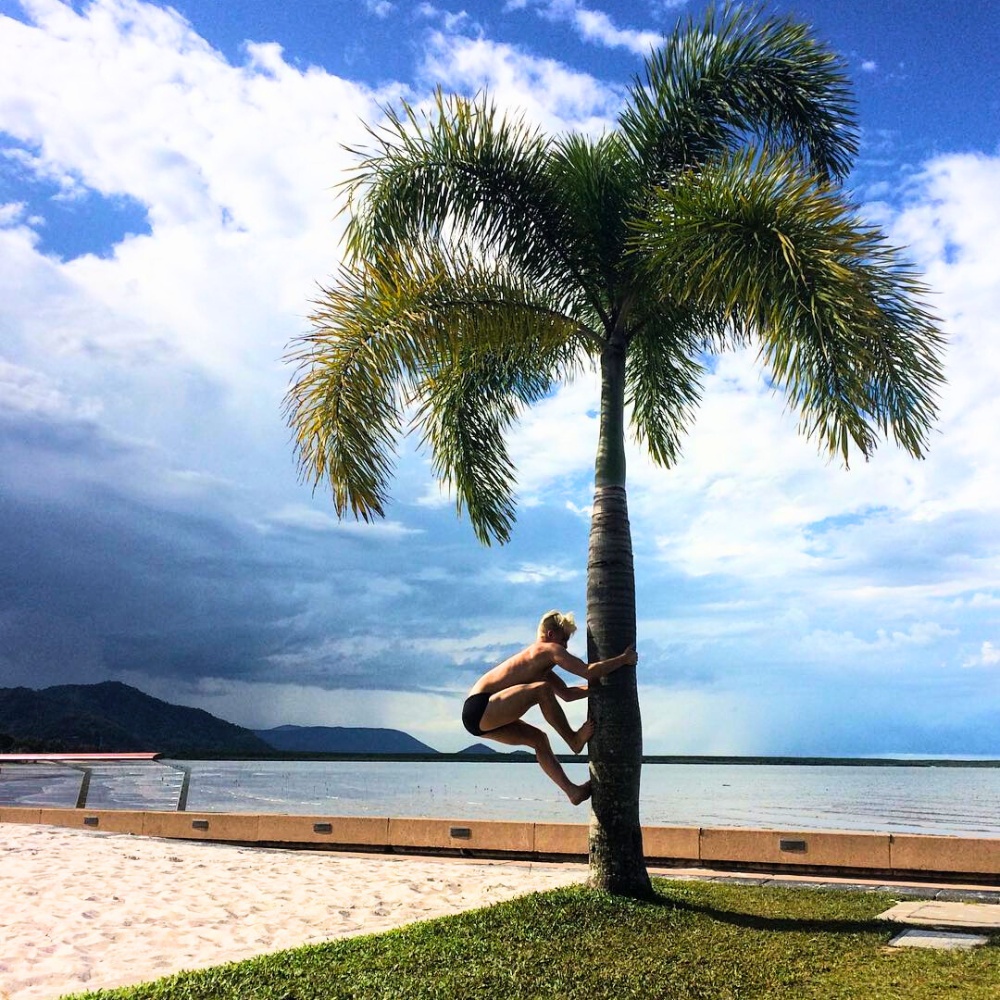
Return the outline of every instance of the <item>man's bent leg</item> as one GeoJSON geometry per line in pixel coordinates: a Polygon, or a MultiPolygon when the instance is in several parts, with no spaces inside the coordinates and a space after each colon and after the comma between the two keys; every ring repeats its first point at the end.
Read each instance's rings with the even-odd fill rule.
{"type": "Polygon", "coordinates": [[[515,685],[492,694],[480,720],[479,727],[482,731],[482,735],[491,735],[492,731],[518,720],[543,697],[548,686],[543,682],[534,682],[526,684],[515,685]]]}
{"type": "Polygon", "coordinates": [[[544,772],[567,796],[573,804],[577,805],[589,798],[591,794],[590,781],[580,785],[572,783],[553,753],[547,736],[544,732],[522,721],[516,721],[482,734],[487,738],[509,745],[525,745],[533,748],[538,762],[544,772]]]}
{"type": "Polygon", "coordinates": [[[579,730],[574,730],[569,723],[564,711],[558,701],[554,690],[549,684],[545,684],[543,691],[539,692],[538,703],[544,717],[576,755],[580,752],[593,734],[594,726],[591,720],[586,720],[579,730]]]}

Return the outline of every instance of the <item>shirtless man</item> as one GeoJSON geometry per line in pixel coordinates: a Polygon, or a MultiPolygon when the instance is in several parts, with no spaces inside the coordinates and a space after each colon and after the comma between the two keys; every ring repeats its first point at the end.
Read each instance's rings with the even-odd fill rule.
{"type": "Polygon", "coordinates": [[[622,666],[635,664],[639,657],[632,646],[619,656],[588,665],[567,651],[568,641],[577,628],[573,615],[550,610],[540,620],[537,640],[483,675],[470,691],[463,708],[463,723],[468,732],[506,744],[531,746],[543,770],[560,788],[575,806],[591,796],[590,781],[580,785],[571,782],[552,751],[547,734],[522,720],[522,715],[537,703],[544,717],[577,755],[586,745],[595,729],[589,718],[578,730],[572,729],[556,697],[568,702],[588,697],[588,685],[569,687],[551,668],[558,666],[590,682],[598,680],[622,666]]]}

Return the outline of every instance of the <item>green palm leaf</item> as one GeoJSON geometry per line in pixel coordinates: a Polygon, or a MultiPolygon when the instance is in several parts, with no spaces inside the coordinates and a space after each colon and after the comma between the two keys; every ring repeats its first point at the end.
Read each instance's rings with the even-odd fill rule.
{"type": "Polygon", "coordinates": [[[524,272],[545,283],[565,281],[572,272],[572,254],[564,228],[568,220],[550,176],[550,144],[538,131],[520,119],[503,118],[485,95],[475,101],[438,93],[433,111],[422,116],[405,103],[401,114],[388,110],[386,124],[370,133],[376,142],[375,150],[360,152],[361,163],[345,183],[349,216],[345,239],[353,260],[378,261],[383,255],[399,253],[411,242],[432,239],[474,245],[487,255],[516,264],[524,272]]]}
{"type": "Polygon", "coordinates": [[[714,316],[696,314],[690,310],[661,307],[657,314],[638,327],[630,342],[626,366],[626,400],[632,412],[632,422],[637,441],[646,447],[655,463],[670,468],[679,458],[683,438],[694,419],[696,409],[701,397],[701,386],[704,370],[699,358],[703,348],[715,335],[714,316]]]}
{"type": "Polygon", "coordinates": [[[405,267],[384,254],[379,266],[361,265],[341,270],[339,283],[323,290],[312,318],[314,328],[292,357],[300,367],[286,401],[287,418],[295,429],[302,471],[315,485],[328,480],[339,516],[349,512],[366,520],[383,515],[398,442],[403,432],[418,431],[433,453],[435,471],[456,488],[460,508],[467,507],[479,538],[507,540],[512,520],[512,472],[503,436],[523,407],[538,400],[554,379],[568,378],[589,346],[590,331],[560,310],[563,304],[499,266],[486,269],[466,252],[448,258],[433,246],[410,248],[405,267]]]}
{"type": "Polygon", "coordinates": [[[844,196],[801,171],[794,158],[750,151],[676,179],[669,192],[661,192],[648,220],[637,225],[636,245],[650,274],[660,276],[662,294],[671,301],[720,316],[726,333],[715,347],[742,341],[752,332],[759,340],[764,360],[802,417],[804,431],[847,460],[851,440],[867,458],[881,435],[888,434],[914,455],[924,455],[927,431],[935,415],[935,389],[943,380],[940,354],[943,341],[931,317],[919,303],[923,289],[896,250],[888,246],[878,232],[861,224],[844,196]]]}
{"type": "Polygon", "coordinates": [[[710,8],[700,26],[693,19],[679,26],[663,46],[646,60],[645,81],[637,79],[631,88],[630,99],[619,119],[621,130],[647,168],[654,183],[663,183],[678,169],[689,168],[742,145],[752,135],[790,151],[822,177],[845,178],[858,148],[853,102],[843,61],[811,37],[807,27],[786,17],[763,15],[759,10],[725,7],[720,13],[710,8]]]}

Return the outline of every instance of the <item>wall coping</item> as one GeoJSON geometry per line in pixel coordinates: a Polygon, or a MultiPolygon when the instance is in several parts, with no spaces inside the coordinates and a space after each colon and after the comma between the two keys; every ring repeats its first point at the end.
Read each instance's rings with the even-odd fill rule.
{"type": "MultiPolygon", "coordinates": [[[[434,853],[560,860],[581,858],[587,854],[587,824],[575,823],[473,820],[418,817],[368,817],[314,816],[262,813],[178,812],[0,806],[0,822],[37,824],[167,838],[349,849],[354,851],[434,853]]],[[[893,874],[960,878],[975,875],[1000,885],[1000,839],[865,831],[665,826],[643,825],[647,860],[666,864],[802,872],[893,874]]]]}

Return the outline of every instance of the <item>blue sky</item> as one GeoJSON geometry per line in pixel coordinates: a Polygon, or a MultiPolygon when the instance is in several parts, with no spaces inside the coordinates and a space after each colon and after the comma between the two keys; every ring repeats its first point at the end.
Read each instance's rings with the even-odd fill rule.
{"type": "MultiPolygon", "coordinates": [[[[519,522],[508,547],[483,549],[432,480],[426,455],[405,448],[387,520],[371,526],[336,521],[329,498],[300,484],[280,404],[292,374],[281,358],[290,340],[306,330],[310,298],[339,261],[336,185],[352,162],[346,151],[394,100],[426,101],[436,86],[467,93],[484,87],[552,132],[609,128],[647,47],[700,4],[667,1],[605,4],[544,0],[455,5],[367,0],[152,4],[129,0],[0,2],[0,686],[117,680],[253,727],[286,723],[401,727],[443,751],[470,743],[458,720],[462,697],[479,672],[530,639],[539,613],[554,606],[583,611],[588,506],[592,489],[595,383],[585,376],[525,415],[509,445],[519,467],[519,522]]],[[[641,691],[646,751],[655,753],[1000,754],[1000,270],[994,249],[1000,218],[1000,13],[991,2],[808,2],[771,5],[800,15],[846,59],[856,90],[863,146],[850,186],[855,197],[924,272],[949,341],[947,385],[929,459],[918,463],[890,447],[847,471],[818,455],[756,369],[752,353],[719,359],[680,464],[667,473],[630,454],[630,500],[637,568],[641,691]]]]}

